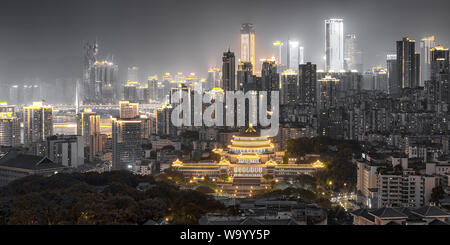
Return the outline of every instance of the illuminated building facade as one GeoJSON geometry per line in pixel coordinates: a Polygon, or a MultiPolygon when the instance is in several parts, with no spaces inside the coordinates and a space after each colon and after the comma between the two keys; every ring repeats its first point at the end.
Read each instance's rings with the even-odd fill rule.
{"type": "Polygon", "coordinates": [[[141,163],[142,155],[142,141],[141,137],[142,121],[138,119],[131,119],[113,118],[112,121],[112,149],[113,147],[112,165],[114,169],[119,169],[131,171],[135,170],[141,163]]]}
{"type": "Polygon", "coordinates": [[[269,187],[263,183],[263,175],[270,175],[277,179],[286,179],[294,177],[301,174],[312,174],[318,169],[325,167],[324,164],[319,161],[309,164],[283,163],[283,158],[284,152],[274,152],[275,146],[268,137],[262,136],[251,126],[241,134],[232,136],[231,143],[226,149],[214,149],[213,153],[221,155],[221,161],[187,162],[183,162],[178,159],[172,163],[172,167],[177,170],[182,172],[185,176],[195,180],[207,176],[216,180],[221,175],[226,175],[230,178],[229,182],[222,185],[220,189],[227,193],[237,197],[246,197],[251,196],[252,191],[269,187]]]}
{"type": "Polygon", "coordinates": [[[343,19],[329,19],[325,21],[325,45],[326,61],[326,65],[325,70],[328,71],[332,70],[337,71],[344,69],[344,44],[343,19]]]}
{"type": "Polygon", "coordinates": [[[421,39],[420,44],[420,53],[421,57],[420,61],[421,73],[421,83],[418,85],[422,86],[424,85],[424,81],[427,81],[431,79],[431,50],[436,46],[437,46],[434,36],[428,36],[430,37],[425,37],[421,39]]]}
{"type": "Polygon", "coordinates": [[[281,104],[294,104],[298,102],[299,89],[298,82],[298,75],[296,71],[290,70],[285,70],[281,75],[280,92],[281,104]]]}
{"type": "Polygon", "coordinates": [[[249,23],[245,23],[241,25],[240,35],[241,53],[240,61],[243,62],[251,62],[253,68],[256,64],[255,61],[256,61],[255,54],[255,32],[253,24],[249,23]]]}
{"type": "Polygon", "coordinates": [[[281,66],[283,62],[282,59],[282,51],[283,43],[280,41],[275,41],[273,44],[274,52],[276,63],[279,66],[281,66]]]}
{"type": "Polygon", "coordinates": [[[83,138],[83,142],[85,146],[89,146],[89,159],[91,162],[96,154],[103,151],[103,145],[101,141],[100,124],[100,115],[92,111],[92,109],[86,109],[77,115],[77,135],[81,135],[83,138]]]}
{"type": "MultiPolygon", "coordinates": [[[[20,144],[20,119],[15,116],[13,111],[3,111],[1,112],[0,113],[0,146],[13,147],[19,146],[20,144]]],[[[0,107],[0,111],[4,108],[0,107]]]]}
{"type": "Polygon", "coordinates": [[[363,71],[362,62],[362,56],[361,51],[358,50],[358,47],[357,38],[356,34],[347,34],[344,38],[344,70],[348,71],[352,71],[352,70],[361,72],[363,71]]]}
{"type": "Polygon", "coordinates": [[[24,107],[23,111],[24,115],[23,119],[24,129],[24,144],[29,145],[35,143],[44,141],[49,136],[53,135],[53,108],[50,106],[45,104],[45,102],[35,102],[30,106],[24,107]]]}
{"type": "Polygon", "coordinates": [[[296,71],[298,70],[299,60],[300,51],[299,50],[299,42],[297,41],[288,40],[288,47],[287,52],[288,50],[287,59],[287,68],[291,70],[296,71]]]}
{"type": "Polygon", "coordinates": [[[249,62],[239,62],[238,66],[237,77],[237,86],[238,84],[237,90],[243,90],[248,91],[246,90],[251,90],[251,84],[255,82],[254,80],[255,80],[252,74],[253,74],[253,68],[251,63],[249,62]]]}
{"type": "Polygon", "coordinates": [[[205,91],[209,91],[216,87],[221,88],[222,88],[222,86],[220,76],[220,69],[216,67],[213,67],[208,70],[208,76],[206,80],[206,83],[203,90],[205,91]]]}
{"type": "Polygon", "coordinates": [[[308,62],[307,64],[303,64],[299,65],[299,73],[298,78],[299,76],[300,97],[300,101],[303,103],[307,103],[313,105],[317,104],[316,103],[317,80],[316,71],[317,69],[315,64],[308,62]]]}
{"type": "Polygon", "coordinates": [[[128,101],[123,101],[119,102],[120,107],[119,112],[120,110],[120,118],[123,119],[130,119],[137,118],[139,115],[139,104],[137,103],[131,103],[128,101]]]}
{"type": "Polygon", "coordinates": [[[337,100],[337,87],[340,80],[339,80],[328,75],[323,78],[318,80],[319,86],[319,110],[326,109],[336,106],[337,100]]]}

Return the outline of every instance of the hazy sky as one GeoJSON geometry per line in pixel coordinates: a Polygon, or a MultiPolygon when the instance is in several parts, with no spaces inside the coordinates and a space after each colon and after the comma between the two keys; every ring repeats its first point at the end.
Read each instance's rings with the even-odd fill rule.
{"type": "Polygon", "coordinates": [[[356,33],[360,39],[360,46],[364,54],[365,68],[384,63],[386,51],[394,50],[396,40],[407,35],[417,40],[426,35],[435,35],[439,43],[449,47],[450,35],[450,0],[378,0],[374,1],[360,0],[241,0],[237,1],[229,0],[80,0],[2,0],[0,7],[0,83],[4,84],[38,77],[45,81],[65,77],[81,77],[82,69],[82,40],[98,40],[100,47],[100,56],[104,58],[112,54],[119,65],[120,75],[123,80],[126,75],[126,67],[133,65],[139,66],[143,75],[160,74],[167,72],[195,72],[204,75],[210,65],[220,65],[221,54],[229,44],[239,58],[239,35],[240,25],[245,22],[254,23],[256,34],[256,54],[258,59],[271,55],[271,43],[275,40],[286,40],[288,36],[298,39],[305,48],[305,60],[314,62],[322,66],[324,51],[324,18],[344,18],[344,33],[356,33]]]}

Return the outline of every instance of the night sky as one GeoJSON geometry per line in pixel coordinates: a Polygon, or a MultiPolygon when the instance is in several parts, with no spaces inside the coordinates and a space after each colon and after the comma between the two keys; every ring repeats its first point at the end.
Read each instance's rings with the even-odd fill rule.
{"type": "Polygon", "coordinates": [[[238,1],[222,0],[145,0],[2,0],[0,7],[0,83],[6,84],[38,78],[44,81],[68,77],[82,77],[82,40],[99,41],[101,58],[112,55],[119,66],[121,80],[126,78],[126,67],[133,65],[139,66],[143,75],[183,72],[197,72],[204,77],[210,65],[220,65],[221,54],[229,44],[239,58],[239,35],[240,25],[245,22],[254,23],[256,34],[256,51],[257,59],[268,57],[272,54],[271,45],[274,40],[286,40],[288,36],[298,39],[305,48],[305,60],[319,64],[319,68],[323,66],[324,44],[324,20],[328,18],[344,18],[344,33],[355,33],[359,35],[361,48],[364,53],[364,65],[366,69],[374,65],[384,65],[386,52],[395,49],[395,41],[407,35],[417,41],[425,35],[435,35],[439,43],[448,47],[450,43],[450,0],[379,0],[375,1],[357,0],[315,0],[311,1],[277,0],[242,0],[238,1]]]}

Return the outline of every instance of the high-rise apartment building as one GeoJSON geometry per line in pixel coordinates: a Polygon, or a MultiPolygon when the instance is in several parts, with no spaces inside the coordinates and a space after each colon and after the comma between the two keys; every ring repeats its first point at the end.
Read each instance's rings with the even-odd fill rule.
{"type": "Polygon", "coordinates": [[[298,102],[299,92],[298,78],[298,74],[296,71],[290,70],[285,70],[281,75],[280,96],[281,100],[281,104],[294,104],[298,102]]]}
{"type": "Polygon", "coordinates": [[[317,87],[318,86],[316,73],[317,69],[316,64],[312,64],[311,62],[307,62],[309,63],[299,65],[299,71],[298,75],[299,79],[300,95],[300,101],[303,103],[307,103],[312,105],[316,105],[317,87]]]}
{"type": "Polygon", "coordinates": [[[103,145],[101,141],[100,124],[100,115],[92,111],[93,110],[88,108],[83,111],[77,115],[77,135],[81,135],[83,139],[84,146],[89,146],[89,160],[92,161],[96,154],[103,151],[103,145]]]}
{"type": "Polygon", "coordinates": [[[0,106],[0,146],[15,147],[20,145],[20,119],[16,117],[14,111],[14,107],[0,106]]]}
{"type": "Polygon", "coordinates": [[[23,118],[24,132],[24,144],[28,145],[39,142],[43,142],[49,136],[53,135],[53,108],[43,102],[33,102],[32,106],[27,106],[22,109],[24,114],[23,118]]]}

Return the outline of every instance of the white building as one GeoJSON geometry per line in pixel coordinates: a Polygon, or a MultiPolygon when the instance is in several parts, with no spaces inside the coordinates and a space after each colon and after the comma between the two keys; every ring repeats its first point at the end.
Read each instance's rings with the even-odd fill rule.
{"type": "Polygon", "coordinates": [[[343,23],[343,19],[329,19],[325,21],[325,45],[326,61],[326,65],[325,69],[328,73],[328,71],[333,70],[338,72],[344,69],[344,38],[343,23]]]}
{"type": "Polygon", "coordinates": [[[84,145],[83,136],[79,135],[58,135],[54,136],[51,136],[47,138],[46,154],[49,159],[55,163],[60,164],[67,167],[71,167],[75,168],[84,164],[84,145]]]}

